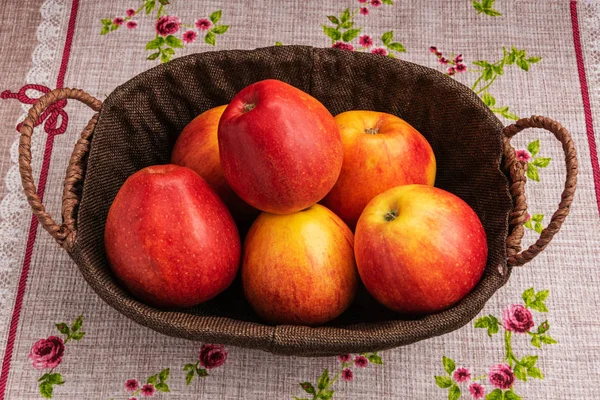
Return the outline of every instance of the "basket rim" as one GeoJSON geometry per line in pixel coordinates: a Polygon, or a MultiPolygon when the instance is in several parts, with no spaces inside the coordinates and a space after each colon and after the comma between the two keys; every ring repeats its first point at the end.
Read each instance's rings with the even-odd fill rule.
{"type": "MultiPolygon", "coordinates": [[[[363,323],[341,326],[321,326],[315,327],[292,325],[279,325],[275,326],[247,321],[242,321],[227,317],[194,315],[181,311],[163,311],[146,305],[128,296],[127,292],[118,285],[106,285],[106,275],[93,273],[81,265],[89,265],[90,260],[83,259],[83,263],[78,263],[79,268],[94,290],[105,300],[120,296],[122,301],[118,302],[109,301],[109,304],[120,312],[139,323],[164,334],[198,340],[214,340],[224,344],[240,344],[240,339],[245,340],[244,347],[259,349],[281,354],[297,354],[297,344],[292,340],[281,338],[296,338],[303,347],[303,355],[332,355],[344,352],[360,352],[381,350],[408,344],[457,329],[459,320],[469,321],[477,315],[485,303],[485,300],[478,308],[464,307],[476,296],[483,296],[487,300],[509,279],[511,268],[504,264],[499,267],[501,278],[487,270],[475,288],[462,300],[450,308],[439,313],[428,315],[415,321],[395,320],[363,323]],[[385,338],[377,341],[369,339],[369,331],[382,329],[382,325],[386,332],[385,338]],[[411,328],[417,329],[422,332],[419,337],[398,341],[395,337],[404,337],[411,328]],[[189,322],[191,319],[197,324],[199,334],[191,334],[181,321],[189,322]],[[335,337],[337,346],[328,341],[328,350],[324,351],[322,341],[324,337],[335,337]],[[482,285],[483,282],[491,279],[498,280],[495,285],[482,285]],[[458,310],[464,310],[460,318],[451,318],[458,310]],[[443,325],[439,325],[439,320],[446,321],[443,325]],[[270,345],[265,349],[266,340],[270,345]],[[155,324],[158,319],[161,323],[155,324]]],[[[142,80],[146,75],[176,67],[195,59],[197,54],[179,58],[167,64],[160,65],[138,75],[117,88],[109,95],[100,111],[99,122],[101,122],[104,108],[111,104],[112,98],[119,96],[124,88],[142,80]]],[[[448,81],[473,107],[483,104],[480,98],[465,86],[437,71],[427,68],[448,81]]],[[[480,108],[490,118],[496,121],[497,130],[494,134],[499,152],[495,165],[501,173],[501,136],[502,124],[488,108],[480,108]]],[[[310,53],[314,57],[315,52],[337,52],[337,49],[318,49],[307,46],[288,46],[310,53]]],[[[223,50],[215,53],[226,53],[239,52],[249,54],[259,50],[223,50]]],[[[379,61],[381,56],[367,54],[357,54],[353,55],[379,61]]],[[[76,257],[79,247],[77,239],[70,253],[76,257]]],[[[392,62],[426,68],[407,61],[395,60],[392,62]]],[[[506,178],[506,196],[510,196],[508,192],[509,182],[507,175],[503,173],[506,178]]],[[[508,214],[505,226],[508,226],[508,214]]]]}

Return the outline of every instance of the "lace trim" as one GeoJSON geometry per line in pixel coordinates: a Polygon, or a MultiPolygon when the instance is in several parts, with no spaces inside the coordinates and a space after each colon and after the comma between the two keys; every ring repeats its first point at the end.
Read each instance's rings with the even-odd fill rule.
{"type": "MultiPolygon", "coordinates": [[[[11,165],[4,179],[6,193],[0,204],[0,351],[4,352],[21,266],[23,262],[24,254],[31,217],[31,213],[21,186],[18,161],[19,134],[15,132],[15,139],[10,149],[10,155],[11,165]]],[[[65,0],[46,0],[40,8],[42,21],[36,30],[38,43],[32,54],[32,66],[26,76],[26,83],[40,84],[51,87],[55,85],[54,81],[56,65],[55,60],[59,59],[59,52],[62,47],[63,38],[61,34],[65,23],[68,7],[65,0]]],[[[40,171],[46,135],[41,127],[33,136],[31,145],[33,157],[32,162],[34,171],[40,171]]],[[[25,118],[30,105],[21,104],[23,112],[15,122],[15,126],[25,118]]],[[[3,88],[17,90],[19,88],[3,88]]]]}
{"type": "Polygon", "coordinates": [[[577,7],[581,31],[582,44],[588,81],[588,89],[592,106],[595,110],[599,110],[600,102],[600,2],[596,1],[586,1],[577,3],[577,7]]]}

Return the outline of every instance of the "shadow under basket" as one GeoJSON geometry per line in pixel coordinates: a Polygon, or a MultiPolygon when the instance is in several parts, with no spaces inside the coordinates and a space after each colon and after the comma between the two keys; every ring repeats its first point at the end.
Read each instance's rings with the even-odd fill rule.
{"type": "Polygon", "coordinates": [[[567,130],[549,118],[533,116],[505,127],[473,91],[440,72],[408,62],[375,55],[300,46],[284,46],[245,51],[221,51],[190,55],[150,69],[115,89],[103,103],[79,89],[57,89],[41,97],[32,107],[22,127],[19,162],[24,190],[34,213],[44,227],[74,259],[85,279],[101,298],[121,313],[140,324],[167,335],[199,341],[220,343],[296,356],[320,356],[381,350],[404,345],[456,330],[473,319],[493,294],[508,281],[512,267],[526,263],[544,249],[567,216],[576,186],[577,162],[574,145],[567,130]],[[243,297],[239,280],[213,300],[191,309],[166,311],[153,308],[136,300],[118,284],[108,265],[104,249],[103,234],[109,208],[119,189],[129,176],[146,166],[169,163],[171,151],[179,133],[197,115],[211,108],[228,103],[238,91],[255,82],[271,78],[284,81],[312,95],[324,104],[333,115],[350,110],[373,110],[393,114],[407,121],[426,137],[433,149],[437,160],[436,186],[458,195],[476,211],[487,233],[489,254],[484,275],[472,292],[448,310],[416,319],[406,319],[381,307],[362,288],[353,305],[339,318],[324,326],[315,327],[265,324],[253,312],[243,297]],[[65,99],[77,99],[96,111],[76,145],[68,167],[62,203],[62,225],[55,223],[45,210],[37,194],[32,175],[30,142],[34,124],[40,114],[52,104],[65,99]],[[517,160],[509,141],[517,132],[530,127],[545,128],[561,142],[566,156],[566,183],[558,209],[536,243],[522,253],[520,245],[527,213],[524,191],[526,164],[517,160]]]}

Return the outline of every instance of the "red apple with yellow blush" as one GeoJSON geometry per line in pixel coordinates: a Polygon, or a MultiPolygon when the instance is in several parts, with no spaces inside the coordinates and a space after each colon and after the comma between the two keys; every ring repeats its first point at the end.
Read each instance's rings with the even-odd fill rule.
{"type": "Polygon", "coordinates": [[[200,175],[216,192],[228,207],[235,220],[241,224],[248,224],[258,215],[259,211],[249,205],[239,198],[231,188],[224,177],[223,170],[220,163],[218,143],[218,128],[219,120],[228,105],[223,105],[208,110],[197,116],[182,130],[174,146],[171,156],[171,163],[190,168],[200,175]]]}
{"type": "Polygon", "coordinates": [[[469,293],[479,281],[486,266],[488,250],[485,231],[475,211],[465,202],[455,195],[441,189],[425,185],[407,185],[393,188],[373,198],[365,208],[357,224],[355,234],[355,253],[358,270],[365,287],[380,303],[397,312],[416,315],[435,313],[451,307],[469,293]]]}
{"type": "Polygon", "coordinates": [[[233,98],[221,117],[218,130],[219,153],[224,175],[231,187],[244,201],[258,209],[275,214],[290,214],[311,206],[323,198],[334,185],[339,175],[343,159],[343,149],[339,131],[332,115],[318,100],[306,93],[286,83],[270,79],[255,83],[243,89],[233,98]]]}
{"type": "Polygon", "coordinates": [[[336,213],[353,229],[364,208],[372,198],[389,189],[400,185],[413,184],[425,184],[433,186],[436,173],[436,160],[432,149],[428,142],[418,131],[405,121],[391,114],[372,111],[349,111],[337,115],[335,119],[340,131],[344,148],[344,160],[341,172],[335,185],[321,203],[336,213]]]}
{"type": "Polygon", "coordinates": [[[249,303],[262,318],[274,324],[288,324],[317,325],[325,323],[337,317],[350,305],[354,298],[358,283],[358,276],[354,260],[353,247],[353,234],[340,218],[323,206],[316,204],[307,209],[292,214],[282,215],[263,213],[256,219],[245,239],[242,268],[242,280],[244,293],[249,303]]]}

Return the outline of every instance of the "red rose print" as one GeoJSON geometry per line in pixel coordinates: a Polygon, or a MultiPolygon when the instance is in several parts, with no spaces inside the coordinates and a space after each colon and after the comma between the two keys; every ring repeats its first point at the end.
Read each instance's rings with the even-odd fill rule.
{"type": "Polygon", "coordinates": [[[509,365],[505,364],[498,364],[491,367],[488,374],[488,378],[491,384],[496,387],[500,389],[509,389],[513,385],[515,378],[514,374],[512,370],[509,365]]]}
{"type": "Polygon", "coordinates": [[[212,25],[211,21],[207,19],[198,19],[195,23],[196,28],[197,28],[200,30],[205,31],[209,29],[212,25]]]}
{"type": "Polygon", "coordinates": [[[206,344],[202,346],[199,355],[199,360],[201,365],[207,369],[216,368],[224,364],[227,358],[227,351],[223,345],[213,344],[206,344]]]}
{"type": "Polygon", "coordinates": [[[157,33],[161,36],[167,36],[175,33],[179,30],[181,23],[178,17],[174,16],[170,16],[166,15],[159,18],[156,23],[155,28],[157,33]]]}
{"type": "Polygon", "coordinates": [[[65,348],[63,340],[59,337],[51,336],[45,339],[41,339],[34,343],[29,354],[29,358],[32,362],[33,367],[40,370],[43,369],[51,369],[56,367],[61,363],[65,348]]]}
{"type": "Polygon", "coordinates": [[[521,305],[513,305],[503,311],[503,326],[506,330],[518,333],[525,333],[529,331],[534,325],[533,317],[531,313],[528,309],[521,305]]]}
{"type": "Polygon", "coordinates": [[[197,36],[197,32],[193,30],[188,30],[182,35],[183,41],[186,43],[190,43],[194,42],[197,36]]]}

